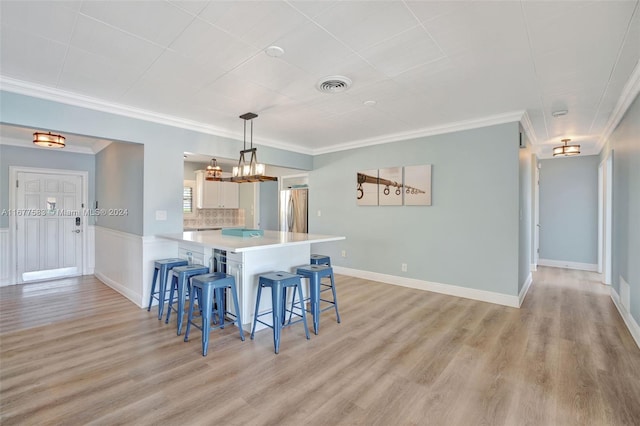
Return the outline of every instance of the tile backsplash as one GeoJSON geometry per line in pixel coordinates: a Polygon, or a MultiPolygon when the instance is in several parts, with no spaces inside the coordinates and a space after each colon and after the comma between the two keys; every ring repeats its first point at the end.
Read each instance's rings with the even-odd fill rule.
{"type": "Polygon", "coordinates": [[[184,228],[214,227],[217,226],[224,227],[245,226],[245,213],[244,209],[196,209],[195,215],[184,219],[183,224],[184,228]]]}

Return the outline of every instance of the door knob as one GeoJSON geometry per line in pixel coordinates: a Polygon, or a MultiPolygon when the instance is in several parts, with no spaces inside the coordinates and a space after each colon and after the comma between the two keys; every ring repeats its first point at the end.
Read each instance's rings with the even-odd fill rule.
{"type": "Polygon", "coordinates": [[[81,232],[80,229],[76,229],[76,230],[71,231],[75,233],[80,233],[81,232]]]}

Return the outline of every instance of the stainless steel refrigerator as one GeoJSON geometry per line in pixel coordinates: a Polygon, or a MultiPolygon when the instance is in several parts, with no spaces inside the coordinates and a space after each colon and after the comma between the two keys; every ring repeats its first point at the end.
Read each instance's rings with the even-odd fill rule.
{"type": "Polygon", "coordinates": [[[282,190],[280,194],[279,217],[279,230],[287,232],[291,232],[308,233],[308,188],[302,188],[300,189],[294,189],[282,190]]]}

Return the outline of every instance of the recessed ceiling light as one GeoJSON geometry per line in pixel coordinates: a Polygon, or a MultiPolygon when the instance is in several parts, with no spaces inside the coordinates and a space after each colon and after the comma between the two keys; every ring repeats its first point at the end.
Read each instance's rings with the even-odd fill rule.
{"type": "Polygon", "coordinates": [[[271,57],[279,57],[283,55],[285,50],[278,46],[273,45],[266,48],[265,51],[266,54],[271,57]]]}
{"type": "Polygon", "coordinates": [[[377,102],[374,100],[367,100],[362,103],[366,106],[372,106],[376,105],[377,102]]]}
{"type": "Polygon", "coordinates": [[[568,114],[568,110],[556,110],[558,111],[553,111],[552,114],[553,117],[558,117],[563,116],[568,114]]]}

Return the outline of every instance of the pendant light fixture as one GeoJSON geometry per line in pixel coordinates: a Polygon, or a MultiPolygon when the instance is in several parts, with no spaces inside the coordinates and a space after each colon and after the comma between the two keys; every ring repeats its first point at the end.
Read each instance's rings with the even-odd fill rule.
{"type": "Polygon", "coordinates": [[[66,138],[61,135],[53,134],[50,132],[46,133],[38,132],[33,133],[33,143],[39,146],[51,148],[61,148],[65,147],[66,138]]]}
{"type": "Polygon", "coordinates": [[[217,164],[217,160],[214,158],[212,158],[209,165],[207,167],[205,173],[205,180],[210,181],[218,181],[222,180],[222,170],[217,164]]]}
{"type": "Polygon", "coordinates": [[[257,148],[253,148],[253,119],[259,115],[249,112],[238,117],[244,120],[244,141],[243,150],[241,150],[238,165],[232,169],[232,176],[229,180],[236,183],[250,182],[273,181],[278,179],[275,177],[265,176],[265,165],[257,161],[257,148]],[[250,148],[246,149],[247,135],[247,121],[250,121],[250,148]],[[250,154],[250,158],[248,162],[245,157],[246,154],[250,154]]]}
{"type": "Polygon", "coordinates": [[[560,140],[565,144],[564,145],[558,146],[553,148],[553,157],[560,156],[571,156],[580,154],[580,145],[568,145],[567,143],[571,141],[571,139],[564,139],[560,140]]]}

